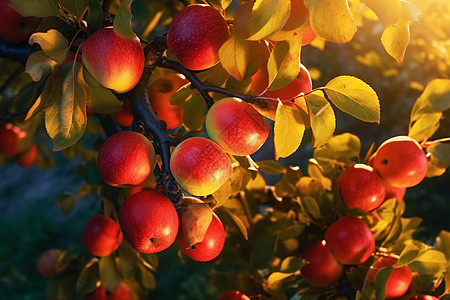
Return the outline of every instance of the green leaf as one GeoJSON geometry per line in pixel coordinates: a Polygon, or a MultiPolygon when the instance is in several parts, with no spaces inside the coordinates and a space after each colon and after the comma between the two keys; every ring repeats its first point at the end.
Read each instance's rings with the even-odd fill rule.
{"type": "Polygon", "coordinates": [[[208,4],[209,4],[213,7],[219,10],[225,10],[231,4],[232,0],[207,0],[208,4]]]}
{"type": "Polygon", "coordinates": [[[286,41],[280,41],[276,43],[274,48],[270,54],[267,66],[269,77],[269,90],[273,90],[281,88],[292,82],[297,77],[300,70],[301,35],[298,35],[286,41]]]}
{"type": "Polygon", "coordinates": [[[450,79],[434,79],[428,83],[423,92],[416,101],[412,109],[411,114],[411,122],[417,120],[421,118],[423,114],[428,114],[432,112],[442,112],[446,110],[450,109],[450,79]]]}
{"type": "Polygon", "coordinates": [[[388,26],[395,23],[399,20],[401,13],[401,7],[400,0],[364,0],[363,2],[380,18],[385,26],[388,26]]]}
{"type": "Polygon", "coordinates": [[[410,40],[410,36],[409,21],[401,18],[395,23],[387,27],[383,32],[381,39],[383,45],[388,54],[392,56],[399,63],[403,62],[406,49],[408,45],[410,40]]]}
{"type": "Polygon", "coordinates": [[[442,117],[442,112],[431,112],[429,113],[422,113],[421,117],[416,121],[414,121],[408,132],[408,136],[414,139],[419,142],[428,139],[439,129],[441,117],[442,117]]]}
{"type": "Polygon", "coordinates": [[[87,18],[88,29],[90,33],[92,33],[96,31],[102,27],[103,16],[103,12],[102,7],[99,1],[100,0],[89,0],[89,2],[87,18]]]}
{"type": "Polygon", "coordinates": [[[409,264],[417,258],[419,254],[421,249],[417,246],[413,244],[410,244],[405,247],[400,255],[399,259],[396,264],[397,267],[401,267],[401,266],[409,264]]]}
{"type": "Polygon", "coordinates": [[[427,148],[427,151],[431,153],[432,158],[435,160],[435,164],[439,167],[443,168],[447,168],[450,167],[450,144],[448,143],[436,143],[438,144],[434,144],[427,148]]]}
{"type": "Polygon", "coordinates": [[[132,28],[131,23],[132,16],[130,7],[125,5],[126,4],[122,4],[119,8],[119,9],[114,19],[113,25],[114,29],[115,32],[119,35],[125,38],[132,39],[136,38],[136,34],[134,32],[132,28]]]}
{"type": "Polygon", "coordinates": [[[296,151],[300,145],[302,140],[305,129],[305,125],[300,113],[296,110],[289,106],[282,105],[281,100],[277,107],[275,120],[274,131],[274,136],[275,158],[277,160],[281,157],[286,157],[290,155],[296,151]]]}
{"type": "Polygon", "coordinates": [[[99,269],[98,258],[92,258],[82,269],[78,277],[76,285],[76,290],[80,293],[87,294],[93,292],[97,288],[97,284],[99,281],[99,269]]]}
{"type": "Polygon", "coordinates": [[[121,281],[122,281],[122,277],[116,265],[114,255],[110,255],[105,257],[101,257],[99,263],[99,274],[101,282],[104,288],[109,291],[115,290],[118,286],[121,281]]]}
{"type": "Polygon", "coordinates": [[[305,228],[305,225],[303,224],[292,224],[294,225],[290,225],[284,226],[283,230],[279,233],[279,239],[281,240],[292,239],[296,238],[302,234],[305,228]]]}
{"type": "Polygon", "coordinates": [[[86,11],[88,7],[89,0],[75,0],[77,1],[69,0],[60,0],[61,3],[64,8],[74,15],[79,18],[83,16],[83,15],[86,11]]]}
{"type": "Polygon", "coordinates": [[[212,194],[213,198],[216,200],[216,204],[215,207],[218,207],[222,205],[228,200],[231,195],[231,180],[229,179],[216,191],[212,194]]]}
{"type": "Polygon", "coordinates": [[[300,168],[297,165],[296,167],[290,166],[290,167],[286,169],[286,173],[283,175],[282,179],[275,184],[275,192],[276,196],[280,197],[291,196],[295,194],[296,190],[296,185],[302,176],[300,168]]]}
{"type": "Polygon", "coordinates": [[[170,100],[170,104],[175,105],[181,104],[185,102],[190,96],[190,95],[194,93],[194,91],[191,87],[191,86],[190,82],[185,85],[181,87],[172,95],[170,100]]]}
{"type": "Polygon", "coordinates": [[[21,0],[8,0],[8,4],[21,15],[26,17],[31,16],[42,17],[42,18],[51,16],[55,16],[59,17],[60,15],[59,13],[58,2],[53,0],[29,0],[25,1],[21,0]]]}
{"type": "Polygon", "coordinates": [[[57,203],[60,207],[64,214],[68,215],[73,209],[75,205],[76,201],[76,196],[73,194],[65,194],[56,198],[56,201],[57,203]]]}
{"type": "Polygon", "coordinates": [[[67,40],[62,33],[54,29],[51,29],[46,32],[37,32],[31,35],[29,42],[30,45],[39,44],[42,49],[47,56],[58,63],[58,64],[62,64],[65,60],[69,49],[69,44],[67,40]]]}
{"type": "Polygon", "coordinates": [[[29,74],[34,82],[38,82],[43,78],[47,76],[52,74],[57,64],[55,61],[50,58],[42,51],[36,51],[29,56],[27,60],[25,68],[25,72],[29,74]]]}
{"type": "Polygon", "coordinates": [[[274,175],[283,174],[286,172],[286,168],[278,162],[273,160],[265,160],[257,162],[257,163],[259,167],[259,171],[261,171],[269,175],[274,175]]]}
{"type": "Polygon", "coordinates": [[[314,150],[314,157],[317,159],[321,158],[336,159],[350,164],[352,159],[358,158],[360,153],[361,147],[361,143],[358,137],[350,133],[345,133],[338,135],[334,136],[323,146],[314,150]]]}
{"type": "Polygon", "coordinates": [[[219,50],[219,57],[222,65],[227,72],[232,76],[238,80],[242,80],[247,72],[247,66],[249,62],[249,56],[253,53],[250,53],[251,41],[245,40],[232,32],[232,33],[219,50]]]}
{"type": "Polygon", "coordinates": [[[183,122],[186,127],[190,130],[201,130],[203,123],[205,119],[205,115],[206,105],[204,100],[200,94],[196,92],[191,98],[186,101],[184,105],[183,118],[183,122]]]}
{"type": "Polygon", "coordinates": [[[352,76],[338,76],[327,83],[325,87],[325,91],[330,101],[341,110],[363,121],[380,123],[380,105],[378,97],[375,91],[370,86],[360,79],[352,76]]]}
{"type": "Polygon", "coordinates": [[[144,265],[140,264],[138,264],[138,269],[139,271],[138,276],[144,288],[149,289],[154,289],[156,286],[156,280],[154,275],[152,271],[148,270],[144,265]]]}
{"type": "Polygon", "coordinates": [[[72,62],[62,66],[60,71],[59,84],[51,98],[49,106],[45,111],[45,125],[47,132],[51,138],[53,143],[53,150],[58,151],[71,146],[77,142],[84,134],[87,122],[86,109],[87,94],[84,88],[80,83],[82,80],[82,70],[81,66],[73,68],[74,63],[72,62]]]}
{"type": "Polygon", "coordinates": [[[87,100],[87,104],[94,112],[102,114],[112,114],[117,112],[122,109],[122,102],[119,101],[112,91],[106,88],[96,81],[94,77],[84,67],[83,72],[84,80],[82,81],[84,88],[85,86],[86,91],[89,96],[87,100]]]}
{"type": "Polygon", "coordinates": [[[269,37],[273,33],[279,30],[283,27],[287,20],[289,16],[290,12],[290,1],[280,0],[256,0],[253,6],[249,22],[249,31],[250,37],[247,39],[254,40],[260,40],[269,37]]]}
{"type": "Polygon", "coordinates": [[[376,299],[378,300],[382,300],[386,298],[386,285],[389,278],[393,271],[393,267],[388,267],[380,270],[375,275],[373,283],[375,288],[376,294],[376,299]]]}
{"type": "Polygon", "coordinates": [[[300,257],[288,256],[282,261],[280,269],[283,273],[288,273],[295,272],[301,269],[306,263],[306,261],[300,257]]]}
{"type": "Polygon", "coordinates": [[[273,234],[262,233],[255,237],[251,245],[250,254],[250,261],[251,265],[257,268],[266,268],[271,260],[276,248],[278,241],[277,236],[273,234]]]}
{"type": "Polygon", "coordinates": [[[306,100],[309,114],[310,122],[311,129],[313,134],[313,147],[319,147],[325,144],[332,136],[335,130],[336,126],[336,120],[335,115],[333,109],[325,97],[322,91],[318,91],[311,93],[304,96],[306,100]]]}
{"type": "Polygon", "coordinates": [[[310,15],[309,19],[313,29],[318,35],[326,40],[337,43],[345,43],[350,41],[353,37],[357,29],[348,5],[347,0],[304,0],[305,6],[309,9],[310,15]]]}
{"type": "Polygon", "coordinates": [[[315,198],[310,196],[302,196],[300,200],[305,211],[308,215],[315,219],[319,219],[321,217],[320,208],[315,198]]]}
{"type": "Polygon", "coordinates": [[[414,272],[418,272],[422,276],[430,276],[436,280],[442,277],[447,268],[448,262],[445,256],[441,251],[433,249],[427,249],[422,252],[413,262],[409,264],[409,268],[414,272]]]}
{"type": "Polygon", "coordinates": [[[247,228],[244,223],[238,216],[233,213],[228,209],[226,209],[226,211],[233,221],[242,234],[245,239],[248,240],[248,233],[247,228]]]}

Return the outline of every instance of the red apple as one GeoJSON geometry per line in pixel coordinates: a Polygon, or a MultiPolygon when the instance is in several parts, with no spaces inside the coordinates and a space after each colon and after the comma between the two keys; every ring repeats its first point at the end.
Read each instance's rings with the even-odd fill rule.
{"type": "Polygon", "coordinates": [[[8,123],[0,128],[0,151],[9,156],[13,156],[19,153],[21,144],[21,140],[26,137],[26,132],[21,130],[20,128],[16,126],[11,123],[8,123]]]}
{"type": "Polygon", "coordinates": [[[97,214],[92,217],[88,222],[85,227],[82,236],[82,240],[85,247],[88,252],[95,256],[101,256],[99,257],[107,256],[114,252],[119,246],[122,240],[122,233],[120,229],[119,224],[109,217],[102,214],[97,214]]]}
{"type": "MultiPolygon", "coordinates": [[[[387,282],[386,289],[386,299],[391,299],[400,297],[404,295],[407,291],[409,287],[412,280],[412,272],[407,265],[398,268],[394,268],[387,282]]],[[[381,269],[387,267],[397,264],[398,258],[391,256],[385,256],[377,259],[375,263],[371,267],[368,273],[368,279],[373,280],[377,272],[381,269]]]]}
{"type": "Polygon", "coordinates": [[[397,201],[400,202],[402,201],[404,196],[406,192],[406,188],[404,187],[396,187],[385,184],[385,188],[386,194],[385,199],[396,198],[397,201]]]}
{"type": "Polygon", "coordinates": [[[243,293],[239,291],[227,291],[219,296],[216,300],[250,300],[250,298],[246,295],[243,293]]]}
{"type": "Polygon", "coordinates": [[[439,299],[431,295],[417,295],[412,299],[415,300],[437,300],[439,299]]]}
{"type": "Polygon", "coordinates": [[[191,247],[187,247],[185,243],[183,235],[181,234],[178,235],[177,242],[180,249],[188,256],[194,260],[202,262],[210,261],[217,257],[221,252],[223,248],[225,241],[225,231],[222,223],[216,214],[212,213],[213,217],[211,222],[207,230],[202,242],[198,243],[191,247]]]}
{"type": "Polygon", "coordinates": [[[9,5],[7,0],[0,0],[0,39],[2,39],[9,43],[15,44],[25,42],[33,32],[36,28],[40,21],[40,19],[35,17],[23,17],[11,7],[9,5]]]}
{"type": "Polygon", "coordinates": [[[155,150],[148,138],[141,134],[133,131],[121,131],[112,135],[104,142],[99,151],[97,162],[99,174],[103,181],[109,185],[113,186],[138,185],[144,181],[150,175],[154,168],[156,160],[155,150]]]}
{"type": "Polygon", "coordinates": [[[61,251],[57,249],[52,249],[45,251],[39,258],[37,264],[37,269],[39,273],[43,276],[47,278],[53,278],[57,277],[60,271],[58,268],[58,259],[61,253],[61,251]]]}
{"type": "Polygon", "coordinates": [[[203,70],[211,67],[219,62],[218,52],[223,43],[227,40],[230,34],[227,23],[221,13],[211,6],[200,4],[193,4],[187,6],[176,15],[167,33],[167,43],[168,47],[175,55],[183,66],[192,70],[203,70]]]}
{"type": "Polygon", "coordinates": [[[153,109],[159,120],[165,121],[168,129],[174,129],[183,123],[183,104],[174,105],[169,102],[173,94],[180,88],[189,82],[182,74],[168,74],[157,79],[149,86],[148,91],[150,101],[153,109]]]}
{"type": "Polygon", "coordinates": [[[196,196],[205,196],[211,194],[217,190],[231,177],[232,169],[232,165],[229,157],[216,143],[208,139],[201,137],[192,137],[185,140],[181,143],[173,150],[170,161],[170,168],[174,177],[180,186],[187,192],[196,196]]]}
{"type": "Polygon", "coordinates": [[[122,109],[118,112],[112,115],[112,117],[116,123],[117,123],[121,126],[126,127],[130,127],[132,124],[134,117],[132,113],[132,107],[130,102],[128,99],[124,99],[122,109]]]}
{"type": "Polygon", "coordinates": [[[77,55],[75,52],[69,51],[67,55],[66,59],[64,63],[68,63],[74,61],[76,57],[76,62],[81,63],[82,63],[82,53],[80,50],[77,55]]]}
{"type": "Polygon", "coordinates": [[[254,108],[249,104],[237,98],[225,98],[216,102],[210,109],[207,114],[205,124],[209,137],[221,146],[225,151],[234,155],[243,156],[250,155],[256,152],[265,142],[269,134],[270,129],[268,124],[262,115],[254,108]]]}
{"type": "Polygon", "coordinates": [[[360,219],[354,216],[344,216],[328,227],[325,233],[325,238],[327,245],[332,251],[340,263],[348,265],[364,263],[369,258],[375,249],[375,241],[372,233],[366,223],[360,219]]]}
{"type": "Polygon", "coordinates": [[[342,172],[338,180],[338,187],[341,199],[346,206],[351,209],[358,209],[367,212],[379,207],[385,198],[385,188],[383,182],[377,173],[373,169],[373,168],[364,164],[355,164],[342,172]]]}
{"type": "Polygon", "coordinates": [[[317,35],[312,28],[310,24],[309,26],[305,28],[302,32],[302,46],[304,46],[311,43],[317,36],[317,35]]]}
{"type": "Polygon", "coordinates": [[[111,291],[106,291],[102,285],[99,286],[95,291],[91,293],[86,296],[86,300],[132,300],[133,298],[133,293],[131,289],[127,284],[123,283],[121,283],[115,290],[111,291]]]}
{"type": "Polygon", "coordinates": [[[427,173],[428,165],[426,156],[420,145],[413,139],[407,136],[398,136],[389,139],[382,143],[375,153],[373,160],[373,165],[375,169],[386,183],[395,187],[411,187],[416,185],[424,179],[427,173]]]}
{"type": "Polygon", "coordinates": [[[166,196],[161,193],[156,191],[144,190],[128,197],[122,205],[119,214],[119,223],[125,238],[134,248],[143,253],[154,253],[162,251],[166,249],[173,244],[177,236],[179,222],[177,213],[171,201],[166,196]]]}
{"type": "Polygon", "coordinates": [[[306,249],[306,250],[301,257],[309,262],[301,268],[301,273],[304,280],[314,287],[325,287],[336,284],[339,280],[343,273],[343,266],[338,262],[333,254],[327,246],[325,240],[315,243],[306,249]]]}
{"type": "Polygon", "coordinates": [[[37,146],[34,142],[30,149],[25,152],[19,154],[15,156],[15,160],[18,165],[23,168],[27,168],[32,166],[35,162],[38,155],[38,150],[37,146]]]}
{"type": "Polygon", "coordinates": [[[141,77],[143,71],[145,59],[143,50],[139,38],[129,39],[122,37],[114,32],[113,27],[107,27],[98,30],[89,36],[84,45],[82,58],[84,65],[97,81],[105,87],[113,90],[118,93],[124,93],[130,90],[137,84],[141,77]]]}

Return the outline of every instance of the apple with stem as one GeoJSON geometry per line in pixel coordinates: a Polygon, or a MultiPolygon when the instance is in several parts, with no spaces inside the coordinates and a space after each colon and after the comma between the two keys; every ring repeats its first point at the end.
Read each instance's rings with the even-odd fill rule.
{"type": "Polygon", "coordinates": [[[250,155],[256,152],[265,142],[269,134],[270,129],[268,123],[260,113],[249,104],[237,98],[225,98],[216,102],[210,109],[207,114],[205,124],[209,137],[217,143],[225,151],[234,155],[243,156],[250,155]]]}
{"type": "Polygon", "coordinates": [[[34,17],[25,17],[21,15],[9,5],[8,0],[0,0],[0,38],[9,43],[16,44],[21,43],[26,41],[34,31],[40,22],[40,18],[34,17]]]}
{"type": "Polygon", "coordinates": [[[137,250],[144,253],[156,253],[164,250],[173,244],[177,236],[179,224],[178,214],[171,201],[163,194],[157,191],[145,190],[128,197],[122,205],[119,212],[119,223],[125,239],[137,250]]]}
{"type": "Polygon", "coordinates": [[[144,66],[145,59],[144,54],[139,38],[130,39],[122,37],[116,33],[112,27],[105,27],[96,31],[86,40],[82,49],[83,53],[82,58],[84,65],[89,72],[101,85],[118,93],[124,93],[129,91],[139,82],[144,66]]]}
{"type": "Polygon", "coordinates": [[[229,157],[215,142],[203,137],[192,137],[185,140],[175,147],[170,158],[170,169],[175,179],[182,188],[187,192],[195,196],[205,196],[213,193],[219,189],[231,176],[232,172],[232,165],[229,157]]]}
{"type": "Polygon", "coordinates": [[[230,34],[226,20],[219,11],[209,5],[197,4],[192,4],[187,6],[176,15],[167,33],[167,43],[168,47],[174,54],[182,65],[187,68],[193,70],[203,70],[211,67],[219,62],[219,57],[218,53],[220,48],[228,38],[230,34]]]}
{"type": "Polygon", "coordinates": [[[82,238],[83,243],[87,251],[93,255],[101,257],[110,255],[112,253],[118,248],[122,240],[122,233],[120,229],[119,224],[111,218],[102,214],[96,214],[89,220],[85,227],[83,231],[82,238]]]}

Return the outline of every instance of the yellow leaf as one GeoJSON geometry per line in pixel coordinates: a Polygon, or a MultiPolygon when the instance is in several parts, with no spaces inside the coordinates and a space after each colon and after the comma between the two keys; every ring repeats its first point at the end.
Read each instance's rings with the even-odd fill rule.
{"type": "Polygon", "coordinates": [[[256,0],[253,6],[249,22],[249,31],[250,35],[249,40],[260,40],[266,38],[283,27],[287,20],[289,16],[290,12],[290,1],[282,0],[256,0]]]}
{"type": "Polygon", "coordinates": [[[114,19],[113,25],[114,29],[115,32],[119,35],[125,38],[132,39],[136,38],[136,36],[132,29],[131,24],[132,15],[130,9],[125,5],[121,5],[114,19]]]}
{"type": "Polygon", "coordinates": [[[397,22],[400,17],[401,13],[401,7],[400,0],[364,0],[363,2],[380,18],[385,26],[388,26],[397,22]]]}
{"type": "Polygon", "coordinates": [[[26,63],[25,72],[29,74],[34,82],[38,82],[44,77],[52,74],[55,67],[57,63],[46,55],[43,51],[36,51],[29,56],[26,63]]]}
{"type": "Polygon", "coordinates": [[[275,120],[274,131],[274,137],[275,159],[277,160],[281,157],[286,157],[290,155],[296,151],[301,143],[304,133],[305,129],[305,125],[300,113],[300,112],[290,106],[282,105],[281,100],[277,107],[275,120]]]}
{"type": "Polygon", "coordinates": [[[251,42],[247,41],[232,33],[229,37],[227,41],[223,44],[219,50],[219,57],[222,65],[227,72],[232,76],[238,80],[242,80],[246,74],[247,66],[249,61],[248,57],[250,54],[250,48],[251,42]]]}
{"type": "Polygon", "coordinates": [[[403,62],[406,49],[409,43],[410,37],[409,20],[399,19],[396,23],[389,26],[385,29],[382,35],[381,40],[384,47],[388,53],[390,55],[399,63],[403,62]]]}
{"type": "Polygon", "coordinates": [[[311,93],[304,96],[307,102],[310,120],[310,124],[313,134],[313,147],[318,147],[324,145],[332,136],[335,130],[336,124],[335,116],[333,109],[329,103],[324,96],[323,91],[318,91],[311,93]]]}
{"type": "Polygon", "coordinates": [[[30,36],[29,45],[39,44],[46,55],[59,64],[62,64],[66,58],[69,49],[69,45],[67,40],[62,33],[54,29],[51,29],[46,32],[37,32],[30,36]]]}

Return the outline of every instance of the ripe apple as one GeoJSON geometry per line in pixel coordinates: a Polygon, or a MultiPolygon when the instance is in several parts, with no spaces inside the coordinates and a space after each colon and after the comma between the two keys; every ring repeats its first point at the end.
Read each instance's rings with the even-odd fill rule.
{"type": "Polygon", "coordinates": [[[124,99],[122,109],[118,112],[112,115],[112,117],[116,123],[117,123],[121,126],[126,127],[130,127],[132,124],[134,117],[132,113],[132,107],[130,102],[128,99],[124,99]]]}
{"type": "Polygon", "coordinates": [[[15,125],[8,123],[1,127],[0,128],[0,151],[9,156],[13,156],[19,153],[21,144],[21,140],[26,137],[26,132],[21,130],[20,128],[15,125]]]}
{"type": "Polygon", "coordinates": [[[106,291],[102,285],[101,285],[95,290],[91,293],[86,296],[86,300],[132,300],[133,298],[133,293],[131,289],[127,284],[123,283],[121,283],[115,290],[111,291],[106,291]]]}
{"type": "Polygon", "coordinates": [[[209,137],[221,146],[225,151],[234,155],[243,156],[250,155],[256,152],[265,142],[269,134],[270,129],[268,124],[262,115],[254,108],[249,104],[237,98],[225,98],[216,102],[210,109],[207,114],[205,124],[209,137]]]}
{"type": "Polygon", "coordinates": [[[76,62],[81,63],[82,63],[82,56],[81,51],[78,52],[78,56],[75,52],[69,51],[67,55],[66,60],[65,59],[64,63],[68,63],[74,61],[76,57],[76,62]]]}
{"type": "Polygon", "coordinates": [[[225,231],[222,223],[216,214],[212,212],[213,218],[205,234],[204,238],[202,242],[198,243],[191,247],[187,247],[185,243],[184,238],[181,233],[178,235],[177,240],[178,245],[181,250],[188,256],[194,260],[202,262],[206,262],[211,260],[217,257],[221,252],[223,248],[225,241],[225,231]]]}
{"type": "Polygon", "coordinates": [[[119,246],[122,240],[122,233],[120,229],[119,224],[111,218],[102,214],[96,214],[89,220],[84,229],[82,236],[82,240],[85,247],[88,252],[95,256],[101,256],[99,257],[107,256],[114,252],[119,246]]]}
{"type": "Polygon", "coordinates": [[[27,168],[32,166],[35,162],[38,154],[38,150],[37,146],[34,142],[30,148],[30,149],[26,151],[15,156],[15,160],[18,165],[23,168],[27,168]]]}
{"type": "Polygon", "coordinates": [[[360,219],[354,216],[344,216],[328,227],[325,233],[325,238],[327,245],[332,251],[339,262],[346,265],[359,264],[364,262],[368,259],[375,249],[375,241],[372,233],[366,223],[360,219]]]}
{"type": "Polygon", "coordinates": [[[312,28],[310,24],[309,26],[305,28],[302,32],[302,46],[304,46],[310,44],[317,36],[317,35],[312,28]]]}
{"type": "Polygon", "coordinates": [[[119,214],[119,223],[125,238],[134,248],[143,253],[154,253],[162,251],[171,246],[176,239],[179,225],[179,221],[177,213],[171,201],[166,196],[159,192],[148,190],[144,190],[128,197],[122,205],[119,214]]]}
{"type": "Polygon", "coordinates": [[[82,49],[83,53],[82,57],[84,65],[93,77],[101,84],[105,87],[113,90],[118,93],[124,93],[130,90],[137,84],[141,77],[143,71],[145,59],[144,54],[139,38],[130,39],[124,38],[114,32],[113,27],[106,27],[98,30],[89,36],[82,49]]]}
{"type": "Polygon", "coordinates": [[[385,199],[396,198],[397,201],[400,202],[402,201],[404,196],[406,192],[406,188],[404,187],[396,187],[389,185],[385,183],[384,185],[386,193],[385,199]]]}
{"type": "Polygon", "coordinates": [[[205,196],[211,194],[217,190],[231,177],[232,171],[232,165],[229,157],[216,143],[206,138],[200,137],[191,137],[176,146],[172,153],[170,161],[170,168],[174,177],[180,186],[187,192],[195,196],[205,196]]]}
{"type": "Polygon", "coordinates": [[[342,172],[338,180],[338,187],[341,199],[346,206],[351,209],[358,209],[367,212],[379,207],[385,198],[385,188],[383,182],[377,173],[370,166],[363,164],[355,164],[342,172]]]}
{"type": "Polygon", "coordinates": [[[15,44],[25,42],[33,32],[36,28],[40,21],[40,18],[34,17],[23,17],[8,4],[8,0],[0,0],[0,38],[9,43],[15,44]]]}
{"type": "MultiPolygon", "coordinates": [[[[404,295],[407,291],[409,287],[412,280],[412,272],[407,265],[394,269],[389,278],[387,282],[386,289],[386,299],[391,299],[400,297],[404,295]]],[[[377,259],[375,263],[371,267],[368,273],[368,279],[373,280],[377,272],[382,268],[392,266],[396,264],[398,260],[398,258],[391,256],[385,256],[377,259]]]]}
{"type": "Polygon", "coordinates": [[[148,138],[141,134],[133,131],[121,131],[112,135],[104,142],[99,151],[97,161],[98,169],[100,176],[105,183],[112,186],[137,185],[143,182],[151,173],[155,167],[156,157],[155,150],[148,138]]]}
{"type": "Polygon", "coordinates": [[[221,13],[211,6],[200,4],[193,4],[187,6],[176,15],[167,33],[167,43],[168,47],[175,55],[183,66],[192,70],[203,70],[211,67],[219,62],[218,52],[223,43],[227,40],[230,34],[227,23],[221,13]]]}
{"type": "Polygon", "coordinates": [[[415,300],[437,300],[439,299],[431,295],[417,295],[412,299],[415,300]]]}
{"type": "Polygon", "coordinates": [[[216,300],[250,300],[250,298],[246,295],[243,293],[239,291],[227,291],[219,296],[216,300]]]}
{"type": "Polygon", "coordinates": [[[148,91],[150,101],[153,109],[159,120],[165,121],[168,129],[174,129],[183,123],[183,104],[174,105],[169,102],[173,94],[180,88],[189,82],[182,74],[168,74],[157,79],[149,86],[148,91]]]}
{"type": "Polygon", "coordinates": [[[57,277],[60,271],[58,268],[58,259],[61,253],[61,251],[57,249],[52,249],[45,251],[39,258],[37,264],[37,269],[39,273],[43,276],[47,278],[53,278],[57,277]]]}
{"type": "Polygon", "coordinates": [[[301,268],[301,273],[305,281],[315,287],[325,287],[336,284],[339,280],[343,273],[343,265],[338,262],[333,254],[327,246],[325,240],[314,243],[306,249],[306,250],[301,257],[309,262],[301,268]]]}
{"type": "Polygon", "coordinates": [[[395,187],[411,187],[416,185],[424,179],[427,173],[428,165],[426,156],[420,145],[413,139],[407,136],[397,136],[387,140],[381,144],[375,153],[373,160],[373,165],[375,169],[386,183],[395,187]]]}

